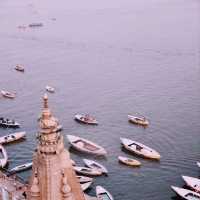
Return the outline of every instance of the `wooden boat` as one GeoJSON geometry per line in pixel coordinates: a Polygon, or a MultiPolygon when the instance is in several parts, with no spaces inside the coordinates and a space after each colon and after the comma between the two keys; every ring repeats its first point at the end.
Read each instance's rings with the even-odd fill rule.
{"type": "Polygon", "coordinates": [[[26,133],[27,132],[15,132],[17,133],[13,133],[2,137],[0,137],[0,144],[8,143],[21,139],[25,137],[26,133]]]}
{"type": "Polygon", "coordinates": [[[18,172],[26,170],[30,168],[31,168],[33,163],[32,162],[28,162],[30,163],[27,163],[17,166],[10,170],[10,172],[18,172]]]}
{"type": "Polygon", "coordinates": [[[93,183],[90,181],[88,182],[83,183],[79,184],[81,185],[82,192],[83,191],[87,190],[91,185],[93,183]]]}
{"type": "Polygon", "coordinates": [[[77,177],[79,181],[79,183],[92,182],[93,182],[93,178],[85,176],[77,176],[77,177]]]}
{"type": "Polygon", "coordinates": [[[141,162],[137,161],[137,160],[125,157],[119,156],[118,159],[120,162],[126,165],[132,166],[136,167],[141,166],[141,162]]]}
{"type": "Polygon", "coordinates": [[[0,168],[4,168],[6,165],[8,161],[8,158],[7,153],[5,149],[1,144],[0,146],[0,156],[1,154],[0,159],[0,168]]]}
{"type": "Polygon", "coordinates": [[[187,176],[182,176],[183,180],[185,181],[186,185],[196,192],[200,193],[200,179],[187,176]]]}
{"type": "Polygon", "coordinates": [[[20,127],[20,124],[16,122],[13,120],[8,119],[0,118],[0,127],[16,128],[20,127]]]}
{"type": "Polygon", "coordinates": [[[15,68],[15,70],[22,72],[26,71],[25,70],[24,67],[20,65],[16,65],[15,68]]]}
{"type": "Polygon", "coordinates": [[[120,138],[122,144],[125,148],[131,152],[132,152],[138,155],[138,156],[142,156],[142,157],[151,159],[160,160],[161,157],[159,153],[153,149],[152,149],[147,146],[145,146],[145,145],[135,141],[125,138],[120,138]]]}
{"type": "Polygon", "coordinates": [[[54,93],[55,92],[55,88],[52,87],[47,85],[45,88],[47,89],[45,90],[51,93],[54,93]]]}
{"type": "Polygon", "coordinates": [[[1,94],[5,97],[8,98],[13,99],[17,96],[15,94],[4,90],[1,90],[1,94]]]}
{"type": "Polygon", "coordinates": [[[29,27],[33,28],[36,27],[42,27],[44,25],[41,23],[33,23],[29,24],[29,27]]]}
{"type": "Polygon", "coordinates": [[[108,172],[108,170],[102,165],[97,162],[96,162],[92,160],[87,159],[83,159],[83,161],[87,167],[95,169],[100,171],[105,174],[109,173],[108,172]]]}
{"type": "Polygon", "coordinates": [[[98,170],[86,167],[81,167],[75,166],[74,169],[77,173],[85,175],[93,176],[97,176],[102,175],[102,172],[98,170]]]}
{"type": "Polygon", "coordinates": [[[93,117],[89,115],[84,115],[78,114],[76,115],[75,116],[75,120],[77,120],[79,122],[86,124],[93,125],[97,125],[98,123],[98,121],[93,117]]]}
{"type": "Polygon", "coordinates": [[[190,190],[177,187],[173,186],[171,186],[172,190],[176,193],[181,197],[184,199],[189,200],[200,200],[200,194],[197,193],[190,190]]]}
{"type": "Polygon", "coordinates": [[[97,186],[96,189],[96,195],[98,200],[114,200],[112,196],[106,189],[101,186],[97,186]]]}
{"type": "Polygon", "coordinates": [[[197,166],[200,167],[200,162],[197,162],[197,166]]]}
{"type": "Polygon", "coordinates": [[[129,121],[135,124],[137,124],[145,126],[149,125],[149,121],[144,117],[137,117],[132,115],[128,115],[128,117],[129,121]]]}
{"type": "Polygon", "coordinates": [[[76,150],[87,153],[101,156],[102,154],[102,156],[107,154],[107,153],[104,148],[88,140],[81,138],[77,136],[71,135],[67,135],[67,137],[69,141],[69,142],[76,150]]]}

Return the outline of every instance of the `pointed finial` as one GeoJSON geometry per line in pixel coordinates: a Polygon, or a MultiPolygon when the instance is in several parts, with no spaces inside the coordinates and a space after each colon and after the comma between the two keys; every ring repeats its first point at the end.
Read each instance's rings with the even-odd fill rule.
{"type": "Polygon", "coordinates": [[[45,93],[43,97],[44,104],[44,108],[47,109],[48,109],[48,95],[45,93]]]}

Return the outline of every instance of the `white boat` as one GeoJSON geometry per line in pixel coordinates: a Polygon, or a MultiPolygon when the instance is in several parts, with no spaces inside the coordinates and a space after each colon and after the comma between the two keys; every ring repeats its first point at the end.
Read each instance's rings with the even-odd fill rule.
{"type": "Polygon", "coordinates": [[[15,68],[15,70],[22,72],[26,71],[25,70],[24,67],[20,65],[16,65],[15,68]]]}
{"type": "Polygon", "coordinates": [[[119,156],[118,159],[120,162],[126,165],[132,166],[136,167],[141,166],[141,162],[140,162],[137,160],[125,157],[121,156],[119,156]]]}
{"type": "Polygon", "coordinates": [[[93,178],[85,176],[77,176],[77,177],[79,181],[79,183],[92,182],[93,182],[93,178]]]}
{"type": "Polygon", "coordinates": [[[185,181],[186,185],[192,189],[196,192],[200,193],[200,179],[187,176],[182,176],[183,180],[185,181]]]}
{"type": "Polygon", "coordinates": [[[200,167],[200,162],[197,162],[197,166],[200,167]]]}
{"type": "Polygon", "coordinates": [[[0,144],[8,143],[21,139],[25,137],[26,133],[27,132],[15,132],[17,133],[13,133],[2,137],[0,137],[0,144]]]}
{"type": "Polygon", "coordinates": [[[74,169],[76,172],[84,175],[97,176],[103,175],[101,174],[103,173],[98,170],[86,167],[81,167],[75,166],[74,169]]]}
{"type": "Polygon", "coordinates": [[[97,186],[96,189],[96,195],[98,200],[114,200],[114,199],[110,193],[104,188],[101,186],[97,186]]]}
{"type": "Polygon", "coordinates": [[[83,183],[79,184],[81,185],[82,192],[83,191],[87,190],[91,185],[93,183],[90,181],[88,182],[83,183]]]}
{"type": "Polygon", "coordinates": [[[8,161],[8,158],[7,153],[5,149],[1,144],[0,147],[0,168],[4,168],[6,165],[8,161]]]}
{"type": "Polygon", "coordinates": [[[161,157],[159,153],[153,149],[152,149],[147,146],[145,146],[145,145],[135,141],[125,138],[120,138],[122,144],[125,148],[131,152],[132,152],[138,155],[138,156],[142,156],[142,157],[151,159],[160,160],[161,157]]]}
{"type": "Polygon", "coordinates": [[[31,168],[33,163],[32,162],[28,162],[30,163],[27,163],[17,166],[10,170],[10,172],[17,172],[26,170],[30,168],[31,168]]]}
{"type": "Polygon", "coordinates": [[[54,93],[55,92],[55,88],[52,87],[47,85],[45,88],[47,89],[45,90],[51,93],[54,93]]]}
{"type": "Polygon", "coordinates": [[[181,197],[184,199],[189,200],[200,200],[200,194],[197,193],[190,190],[185,189],[173,186],[171,186],[172,190],[176,193],[181,197]]]}
{"type": "Polygon", "coordinates": [[[102,165],[95,161],[87,159],[83,159],[83,161],[87,167],[99,170],[100,171],[105,174],[109,173],[108,172],[108,170],[102,165]]]}
{"type": "Polygon", "coordinates": [[[7,119],[1,117],[0,120],[0,127],[3,127],[8,128],[6,127],[11,128],[17,128],[21,125],[13,120],[7,119]]]}
{"type": "Polygon", "coordinates": [[[12,99],[16,97],[15,93],[9,92],[10,91],[1,90],[1,93],[4,97],[12,99]]]}
{"type": "Polygon", "coordinates": [[[67,137],[69,141],[69,142],[76,150],[87,153],[101,156],[102,154],[102,156],[107,154],[107,153],[104,148],[88,140],[81,138],[77,136],[71,135],[67,135],[67,137]]]}
{"type": "Polygon", "coordinates": [[[85,124],[96,125],[98,124],[98,121],[93,117],[89,115],[85,115],[77,114],[75,116],[75,120],[78,120],[76,121],[81,122],[85,124]]]}
{"type": "Polygon", "coordinates": [[[135,124],[137,124],[145,126],[149,125],[149,121],[144,117],[137,117],[132,115],[128,115],[128,117],[129,121],[135,124]]]}

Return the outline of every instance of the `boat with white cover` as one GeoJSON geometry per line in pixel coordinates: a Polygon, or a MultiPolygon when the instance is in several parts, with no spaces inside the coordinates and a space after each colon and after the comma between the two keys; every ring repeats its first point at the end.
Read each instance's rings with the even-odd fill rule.
{"type": "Polygon", "coordinates": [[[95,161],[87,159],[83,159],[83,161],[87,167],[99,170],[103,173],[106,174],[108,173],[108,170],[102,165],[95,161]]]}
{"type": "Polygon", "coordinates": [[[93,183],[90,181],[88,182],[83,183],[79,184],[81,185],[82,192],[83,191],[87,190],[91,185],[93,183]]]}
{"type": "Polygon", "coordinates": [[[20,65],[16,65],[15,68],[16,71],[24,72],[25,71],[24,67],[20,65]]]}
{"type": "Polygon", "coordinates": [[[7,98],[14,99],[16,97],[15,93],[9,92],[10,91],[1,90],[1,94],[5,97],[7,98]]]}
{"type": "Polygon", "coordinates": [[[102,175],[102,172],[98,170],[86,167],[81,167],[75,166],[74,169],[76,172],[84,175],[94,176],[98,176],[102,175]]]}
{"type": "Polygon", "coordinates": [[[138,142],[134,141],[130,139],[124,138],[120,138],[122,144],[125,148],[131,152],[132,152],[139,156],[143,156],[142,157],[151,159],[160,160],[161,157],[159,153],[153,149],[152,149],[149,147],[145,145],[138,142]]]}
{"type": "Polygon", "coordinates": [[[81,122],[85,124],[93,125],[97,125],[98,123],[98,121],[93,117],[87,114],[87,115],[76,114],[75,116],[75,120],[78,120],[76,121],[81,122]]]}
{"type": "Polygon", "coordinates": [[[197,166],[200,167],[200,162],[197,162],[197,166]]]}
{"type": "Polygon", "coordinates": [[[26,133],[27,132],[15,132],[17,133],[13,133],[5,136],[0,137],[0,144],[8,143],[21,139],[25,137],[26,133]]]}
{"type": "Polygon", "coordinates": [[[8,157],[7,153],[5,149],[1,144],[0,147],[0,168],[4,168],[6,165],[8,161],[8,157]]]}
{"type": "Polygon", "coordinates": [[[189,200],[200,200],[200,194],[197,193],[190,190],[181,188],[179,187],[171,186],[172,190],[176,193],[181,197],[184,199],[189,200]]]}
{"type": "Polygon", "coordinates": [[[15,120],[5,119],[1,117],[0,120],[0,127],[11,128],[16,128],[20,127],[20,124],[14,121],[15,120]]]}
{"type": "Polygon", "coordinates": [[[18,172],[26,170],[30,168],[31,168],[33,163],[31,162],[27,163],[26,163],[15,167],[10,170],[10,172],[18,172]]]}
{"type": "Polygon", "coordinates": [[[97,186],[96,189],[96,195],[98,200],[114,200],[114,199],[110,193],[104,188],[101,186],[97,186]]]}
{"type": "Polygon", "coordinates": [[[74,148],[79,151],[91,154],[102,156],[107,154],[106,150],[102,147],[88,140],[81,138],[77,136],[71,135],[67,135],[68,140],[69,142],[72,146],[74,148]]]}
{"type": "Polygon", "coordinates": [[[118,159],[120,162],[126,165],[132,166],[136,167],[141,166],[141,162],[140,162],[137,160],[125,157],[121,156],[119,156],[118,159]]]}
{"type": "Polygon", "coordinates": [[[85,176],[76,176],[78,179],[80,183],[91,182],[93,182],[93,178],[85,176]]]}
{"type": "Polygon", "coordinates": [[[128,117],[129,121],[135,124],[137,124],[145,126],[149,125],[149,121],[144,117],[137,117],[132,115],[128,115],[128,117]]]}
{"type": "Polygon", "coordinates": [[[200,179],[187,176],[182,176],[183,180],[185,181],[186,185],[192,189],[196,192],[200,193],[200,179]]]}
{"type": "Polygon", "coordinates": [[[55,92],[55,88],[52,87],[47,85],[45,88],[47,89],[45,90],[51,93],[54,93],[55,92]]]}

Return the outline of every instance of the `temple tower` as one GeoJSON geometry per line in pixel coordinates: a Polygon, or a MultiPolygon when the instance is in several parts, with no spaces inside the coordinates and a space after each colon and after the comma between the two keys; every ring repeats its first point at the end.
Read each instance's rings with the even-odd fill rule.
{"type": "Polygon", "coordinates": [[[48,106],[48,98],[45,94],[43,98],[44,102],[44,106],[39,123],[40,129],[38,136],[38,145],[36,150],[33,156],[33,163],[32,174],[29,185],[28,194],[28,200],[85,200],[85,198],[72,166],[70,156],[68,151],[64,147],[63,137],[61,133],[57,131],[58,124],[58,120],[52,116],[51,112],[48,106]]]}

